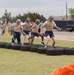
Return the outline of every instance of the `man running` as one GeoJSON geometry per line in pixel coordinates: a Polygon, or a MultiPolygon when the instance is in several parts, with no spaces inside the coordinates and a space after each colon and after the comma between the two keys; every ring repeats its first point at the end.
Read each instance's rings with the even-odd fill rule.
{"type": "Polygon", "coordinates": [[[53,16],[50,16],[46,22],[45,21],[42,27],[42,28],[45,27],[46,29],[46,33],[45,31],[46,40],[45,47],[46,49],[48,44],[50,40],[50,38],[51,38],[53,42],[52,45],[53,48],[55,44],[55,39],[54,35],[53,30],[54,27],[58,29],[58,30],[62,30],[57,26],[56,26],[55,22],[52,20],[54,19],[53,16]]]}
{"type": "Polygon", "coordinates": [[[39,28],[38,25],[40,22],[40,20],[38,19],[36,19],[35,24],[33,21],[32,26],[31,36],[30,40],[31,38],[30,44],[31,46],[34,40],[34,37],[37,36],[37,37],[40,36],[42,40],[41,44],[42,43],[44,46],[44,39],[43,35],[39,32],[38,33],[39,28]]]}
{"type": "Polygon", "coordinates": [[[30,20],[31,22],[30,18],[26,18],[26,22],[22,25],[23,29],[24,40],[23,38],[22,42],[22,46],[24,44],[25,40],[29,38],[30,36],[31,28],[31,24],[30,20]]]}
{"type": "Polygon", "coordinates": [[[20,34],[21,30],[21,24],[20,26],[21,20],[19,18],[13,26],[14,26],[14,31],[12,39],[12,45],[16,44],[15,43],[15,39],[17,38],[17,41],[19,45],[21,41],[20,37],[22,35],[20,34]]]}

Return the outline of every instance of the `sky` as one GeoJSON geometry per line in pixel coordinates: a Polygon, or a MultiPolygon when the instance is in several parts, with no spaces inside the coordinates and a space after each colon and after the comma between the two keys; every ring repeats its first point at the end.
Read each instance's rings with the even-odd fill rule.
{"type": "Polygon", "coordinates": [[[9,11],[7,12],[11,12],[12,16],[17,16],[15,15],[21,14],[21,15],[28,12],[33,12],[31,13],[36,12],[43,15],[43,16],[47,18],[51,15],[56,16],[62,16],[66,15],[66,3],[67,1],[68,9],[70,8],[74,8],[74,0],[0,0],[0,17],[2,17],[6,9],[9,11]]]}

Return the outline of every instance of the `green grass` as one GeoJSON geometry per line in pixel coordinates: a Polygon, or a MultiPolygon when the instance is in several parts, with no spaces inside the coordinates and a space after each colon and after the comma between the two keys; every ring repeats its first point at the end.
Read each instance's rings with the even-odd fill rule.
{"type": "MultiPolygon", "coordinates": [[[[0,75],[51,75],[52,71],[56,69],[57,68],[61,67],[68,64],[74,63],[74,56],[70,55],[69,56],[65,55],[57,56],[48,56],[44,54],[40,54],[36,53],[28,52],[13,50],[9,49],[8,51],[8,49],[4,49],[0,48],[0,75]]],[[[69,47],[73,46],[73,42],[63,41],[57,41],[56,46],[69,46],[69,47]]],[[[7,42],[11,42],[11,38],[10,37],[6,37],[2,36],[0,38],[0,42],[4,42],[3,41],[7,42]]],[[[40,39],[37,39],[33,42],[37,43],[41,43],[38,41],[40,39]]],[[[51,41],[49,44],[51,45],[51,41]]]]}

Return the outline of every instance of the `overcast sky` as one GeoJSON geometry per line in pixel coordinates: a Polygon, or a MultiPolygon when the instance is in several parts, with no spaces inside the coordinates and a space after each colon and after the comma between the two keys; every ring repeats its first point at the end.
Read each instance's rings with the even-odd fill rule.
{"type": "Polygon", "coordinates": [[[62,16],[66,14],[65,9],[66,11],[66,1],[68,4],[68,8],[74,8],[74,0],[0,0],[0,16],[1,18],[6,8],[8,11],[8,12],[12,12],[12,16],[15,16],[16,15],[25,13],[30,12],[37,12],[41,14],[43,14],[47,19],[50,15],[57,16],[62,16]]]}

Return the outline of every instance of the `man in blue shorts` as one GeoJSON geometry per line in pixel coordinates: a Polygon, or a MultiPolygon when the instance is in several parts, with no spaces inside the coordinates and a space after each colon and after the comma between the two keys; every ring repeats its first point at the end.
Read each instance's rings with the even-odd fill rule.
{"type": "Polygon", "coordinates": [[[41,44],[42,42],[43,46],[44,44],[45,46],[44,41],[43,33],[42,35],[39,31],[38,23],[39,25],[40,21],[39,19],[36,19],[35,24],[33,21],[32,25],[31,29],[32,29],[31,33],[31,37],[30,40],[31,38],[30,44],[31,46],[34,40],[34,37],[37,36],[37,37],[40,36],[42,40],[41,44]]]}
{"type": "Polygon", "coordinates": [[[29,35],[31,31],[31,25],[30,18],[26,18],[26,20],[24,24],[22,26],[24,38],[22,41],[22,46],[24,44],[25,40],[29,38],[31,36],[29,35]]]}
{"type": "Polygon", "coordinates": [[[51,38],[53,42],[52,45],[53,48],[55,44],[55,37],[53,31],[53,29],[54,27],[58,29],[59,30],[61,30],[55,23],[53,20],[54,19],[53,16],[50,16],[46,22],[44,22],[42,28],[45,27],[46,29],[46,33],[45,31],[46,40],[45,47],[46,49],[48,44],[50,40],[50,38],[51,38]]]}

